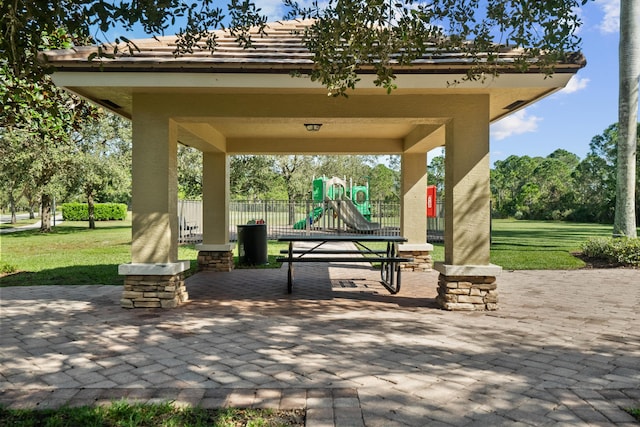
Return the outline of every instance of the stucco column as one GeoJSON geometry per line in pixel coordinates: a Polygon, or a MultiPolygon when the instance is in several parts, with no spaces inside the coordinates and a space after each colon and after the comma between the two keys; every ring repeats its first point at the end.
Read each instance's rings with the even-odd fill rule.
{"type": "Polygon", "coordinates": [[[233,244],[229,243],[229,220],[230,166],[227,154],[218,152],[203,152],[203,243],[195,247],[199,251],[198,262],[200,270],[229,271],[233,268],[233,244]]]}
{"type": "Polygon", "coordinates": [[[188,261],[178,261],[177,256],[178,227],[177,214],[177,128],[170,118],[153,110],[156,104],[153,100],[142,97],[134,100],[134,114],[132,120],[133,141],[132,154],[132,264],[119,265],[119,274],[125,275],[125,288],[121,301],[121,305],[128,308],[147,307],[174,307],[188,298],[184,287],[183,274],[190,266],[188,261]]]}
{"type": "Polygon", "coordinates": [[[177,261],[177,238],[178,234],[177,211],[177,132],[175,124],[165,117],[158,117],[153,114],[144,113],[135,114],[132,124],[133,137],[132,158],[132,259],[133,263],[169,263],[177,261]]]}
{"type": "Polygon", "coordinates": [[[401,157],[401,215],[400,222],[401,234],[408,239],[408,243],[416,243],[418,244],[426,242],[426,188],[427,184],[426,153],[403,153],[401,157]]]}
{"type": "Polygon", "coordinates": [[[427,156],[423,151],[418,153],[403,153],[401,157],[401,206],[400,223],[401,235],[407,238],[408,242],[399,246],[400,255],[414,258],[414,262],[402,265],[403,270],[426,271],[432,269],[431,254],[434,247],[426,242],[427,234],[426,205],[427,170],[426,166],[427,156]]]}
{"type": "Polygon", "coordinates": [[[475,103],[468,102],[466,106],[447,127],[445,166],[445,263],[453,265],[488,265],[490,261],[490,214],[489,113],[488,96],[474,98],[475,103]]]}
{"type": "Polygon", "coordinates": [[[501,267],[490,264],[490,199],[489,136],[489,96],[478,96],[469,99],[456,113],[455,117],[446,127],[445,181],[445,262],[441,264],[437,263],[435,267],[440,273],[439,297],[440,305],[449,310],[492,310],[497,308],[497,293],[495,280],[501,271],[501,267]]]}

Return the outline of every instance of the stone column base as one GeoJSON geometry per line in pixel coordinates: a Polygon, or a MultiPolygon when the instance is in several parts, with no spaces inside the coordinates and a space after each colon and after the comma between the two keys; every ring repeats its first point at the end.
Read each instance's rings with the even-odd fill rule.
{"type": "Polygon", "coordinates": [[[216,245],[206,244],[196,245],[196,249],[198,250],[198,271],[209,271],[228,272],[232,271],[234,267],[233,256],[233,250],[234,244],[230,243],[225,245],[216,245]]]}
{"type": "Polygon", "coordinates": [[[435,269],[440,272],[438,284],[438,293],[437,302],[442,309],[453,311],[492,311],[498,309],[498,296],[496,278],[502,271],[501,267],[494,265],[480,266],[460,265],[447,265],[436,262],[435,269]]]}
{"type": "Polygon", "coordinates": [[[175,263],[161,264],[124,264],[119,266],[119,274],[125,276],[124,289],[120,303],[123,308],[174,308],[188,300],[188,295],[184,282],[184,272],[190,268],[190,261],[180,261],[175,263]]]}
{"type": "Polygon", "coordinates": [[[431,271],[433,267],[433,263],[431,255],[434,246],[426,242],[425,244],[400,244],[398,250],[399,256],[415,258],[412,263],[402,263],[401,266],[402,271],[431,271]]]}

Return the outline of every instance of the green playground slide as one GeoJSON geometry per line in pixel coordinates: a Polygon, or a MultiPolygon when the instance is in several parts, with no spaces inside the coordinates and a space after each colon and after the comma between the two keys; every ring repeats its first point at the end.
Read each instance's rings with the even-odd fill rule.
{"type": "MultiPolygon", "coordinates": [[[[319,220],[322,216],[324,212],[324,208],[322,207],[318,207],[314,208],[309,217],[310,223],[312,224],[319,220]]],[[[293,228],[297,230],[302,230],[306,228],[306,222],[307,218],[304,218],[294,224],[293,228]]]]}

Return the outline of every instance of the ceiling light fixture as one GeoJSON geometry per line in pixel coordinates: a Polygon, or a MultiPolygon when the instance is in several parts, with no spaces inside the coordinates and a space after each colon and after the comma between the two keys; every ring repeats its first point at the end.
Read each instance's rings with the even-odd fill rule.
{"type": "Polygon", "coordinates": [[[311,132],[315,132],[319,131],[322,125],[322,124],[305,123],[304,125],[307,131],[311,132]]]}

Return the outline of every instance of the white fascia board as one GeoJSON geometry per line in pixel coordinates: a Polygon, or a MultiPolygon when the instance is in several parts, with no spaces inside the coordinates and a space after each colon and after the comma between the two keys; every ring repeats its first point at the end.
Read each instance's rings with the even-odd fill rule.
{"type": "MultiPolygon", "coordinates": [[[[62,87],[135,87],[140,88],[151,87],[160,88],[164,87],[179,88],[236,88],[259,89],[283,88],[298,89],[326,89],[320,84],[307,77],[293,77],[287,74],[257,73],[217,73],[125,72],[101,71],[83,72],[59,71],[51,75],[55,84],[62,87]]],[[[503,74],[497,77],[490,76],[476,81],[463,81],[465,75],[449,74],[398,74],[395,82],[400,90],[431,89],[485,89],[538,87],[561,88],[567,84],[573,73],[558,73],[546,78],[543,74],[536,73],[526,74],[503,74]]],[[[362,74],[358,89],[381,89],[373,84],[375,76],[362,74]]]]}

